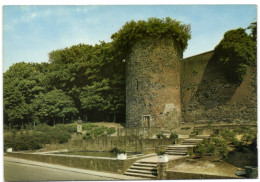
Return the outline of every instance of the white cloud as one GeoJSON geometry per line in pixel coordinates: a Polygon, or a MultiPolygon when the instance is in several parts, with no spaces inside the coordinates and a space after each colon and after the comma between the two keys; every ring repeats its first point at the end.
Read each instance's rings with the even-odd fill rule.
{"type": "Polygon", "coordinates": [[[38,14],[34,12],[33,13],[27,14],[21,17],[21,20],[25,22],[27,22],[31,21],[39,16],[38,15],[38,14]]]}

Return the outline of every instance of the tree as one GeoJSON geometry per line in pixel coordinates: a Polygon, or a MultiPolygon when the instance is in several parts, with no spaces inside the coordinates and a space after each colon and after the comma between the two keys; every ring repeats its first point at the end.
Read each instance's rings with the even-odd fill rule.
{"type": "Polygon", "coordinates": [[[33,103],[33,107],[34,111],[35,112],[34,117],[39,118],[40,121],[43,122],[45,121],[46,123],[55,125],[57,122],[63,120],[63,123],[65,117],[75,116],[78,112],[77,107],[76,109],[73,101],[70,96],[66,95],[62,90],[55,89],[45,94],[39,94],[36,98],[33,103]]]}
{"type": "Polygon", "coordinates": [[[17,63],[11,66],[4,74],[3,84],[4,98],[4,116],[5,114],[4,123],[12,125],[22,125],[26,123],[30,122],[31,118],[32,109],[31,104],[36,95],[45,90],[42,84],[42,79],[44,78],[44,74],[41,71],[44,69],[38,64],[32,63],[28,63],[20,62],[22,63],[17,63]]]}
{"type": "Polygon", "coordinates": [[[229,31],[224,34],[224,37],[216,47],[215,46],[214,52],[214,56],[213,58],[220,69],[224,74],[229,81],[231,82],[240,83],[243,79],[244,75],[248,72],[247,71],[248,66],[256,63],[256,45],[252,39],[245,31],[245,29],[239,28],[238,29],[229,31]]]}

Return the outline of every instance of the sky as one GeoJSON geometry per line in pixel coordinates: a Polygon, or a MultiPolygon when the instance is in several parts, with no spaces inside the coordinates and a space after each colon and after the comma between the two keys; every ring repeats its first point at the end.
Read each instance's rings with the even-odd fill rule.
{"type": "Polygon", "coordinates": [[[13,64],[19,62],[48,62],[48,53],[54,50],[60,49],[81,43],[94,45],[102,41],[109,42],[112,34],[116,32],[128,21],[135,20],[146,20],[150,17],[164,18],[167,17],[178,20],[185,24],[190,24],[191,28],[191,39],[188,43],[188,47],[184,53],[184,58],[212,50],[220,41],[226,31],[240,27],[245,28],[257,19],[257,5],[85,5],[68,5],[64,6],[60,5],[28,6],[24,5],[18,6],[13,6],[7,5],[3,7],[3,23],[2,27],[3,35],[3,73],[13,64]]]}

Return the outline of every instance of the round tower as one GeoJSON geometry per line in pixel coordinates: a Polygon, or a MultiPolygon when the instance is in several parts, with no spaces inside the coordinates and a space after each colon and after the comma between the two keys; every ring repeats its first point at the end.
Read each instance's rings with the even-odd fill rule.
{"type": "Polygon", "coordinates": [[[136,42],[132,48],[126,60],[126,121],[127,127],[158,127],[170,129],[179,122],[181,114],[180,82],[180,65],[179,61],[183,53],[177,50],[175,42],[171,39],[166,37],[164,38],[144,38],[136,42]]]}

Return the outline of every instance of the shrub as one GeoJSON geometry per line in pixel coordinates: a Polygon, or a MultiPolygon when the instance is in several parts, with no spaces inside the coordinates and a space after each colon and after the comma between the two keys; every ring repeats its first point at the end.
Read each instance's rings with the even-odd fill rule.
{"type": "Polygon", "coordinates": [[[51,126],[48,125],[44,123],[42,124],[38,124],[35,128],[36,131],[46,132],[51,130],[51,126]]]}
{"type": "Polygon", "coordinates": [[[225,130],[219,134],[223,137],[224,141],[225,139],[229,144],[238,145],[239,142],[237,138],[236,137],[236,133],[226,129],[227,130],[225,130]]]}
{"type": "Polygon", "coordinates": [[[171,133],[170,136],[171,139],[177,139],[178,138],[178,134],[174,133],[171,133]]]}
{"type": "Polygon", "coordinates": [[[126,153],[126,151],[122,149],[120,149],[116,147],[115,147],[111,150],[109,151],[112,152],[119,154],[122,153],[126,153]]]}
{"type": "Polygon", "coordinates": [[[15,149],[14,150],[14,151],[25,150],[36,150],[41,148],[45,145],[43,144],[58,143],[67,143],[70,138],[71,137],[69,133],[61,128],[62,127],[51,127],[47,126],[44,124],[37,126],[37,130],[29,132],[25,132],[25,133],[21,132],[20,135],[16,135],[17,131],[13,131],[15,132],[15,134],[7,135],[4,136],[4,149],[11,148],[15,149]]]}
{"type": "Polygon", "coordinates": [[[208,140],[203,140],[203,142],[198,144],[194,149],[194,154],[200,157],[204,156],[205,155],[211,155],[225,157],[227,156],[227,152],[228,152],[227,148],[227,144],[224,139],[218,138],[211,138],[208,140]]]}
{"type": "Polygon", "coordinates": [[[85,140],[88,139],[92,139],[92,137],[90,133],[85,133],[87,134],[83,136],[84,141],[85,140]]]}
{"type": "Polygon", "coordinates": [[[126,152],[126,151],[122,149],[119,149],[115,152],[118,154],[125,154],[126,152]]]}
{"type": "Polygon", "coordinates": [[[200,157],[201,157],[206,154],[207,148],[206,150],[206,145],[201,143],[197,144],[197,145],[194,149],[194,154],[200,157]]]}
{"type": "Polygon", "coordinates": [[[89,123],[84,124],[86,123],[82,124],[82,129],[85,130],[89,131],[95,129],[93,128],[97,128],[99,126],[89,123]]]}
{"type": "Polygon", "coordinates": [[[195,130],[191,132],[191,134],[198,135],[198,131],[195,130]]]}
{"type": "Polygon", "coordinates": [[[165,134],[164,136],[162,132],[160,132],[160,133],[156,135],[158,139],[162,138],[166,138],[165,134]]]}
{"type": "Polygon", "coordinates": [[[111,135],[115,133],[116,131],[114,127],[111,127],[106,130],[107,135],[111,135]]]}
{"type": "Polygon", "coordinates": [[[95,137],[105,136],[106,135],[105,132],[107,128],[108,127],[101,126],[103,127],[95,128],[92,132],[92,133],[94,136],[95,137]]]}
{"type": "Polygon", "coordinates": [[[166,154],[165,150],[159,150],[158,152],[157,150],[157,155],[162,155],[166,154]]]}

